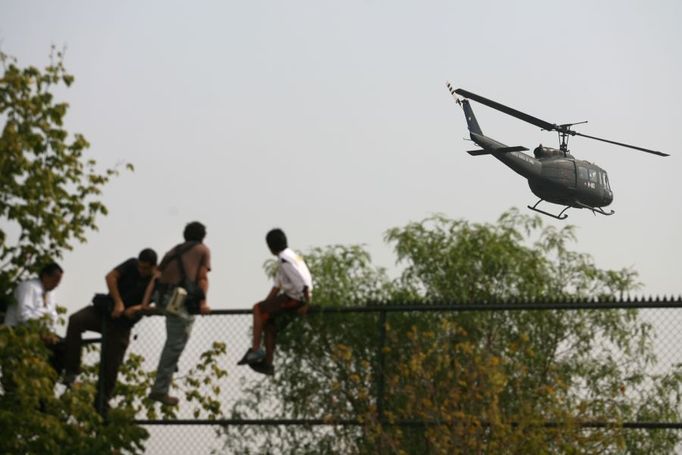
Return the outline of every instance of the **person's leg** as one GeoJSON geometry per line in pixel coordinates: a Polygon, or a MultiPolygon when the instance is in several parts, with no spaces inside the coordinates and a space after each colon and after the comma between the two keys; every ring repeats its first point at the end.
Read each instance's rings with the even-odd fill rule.
{"type": "Polygon", "coordinates": [[[268,365],[272,365],[274,356],[275,345],[277,329],[275,320],[271,318],[265,325],[265,351],[266,349],[265,364],[268,365]]]}
{"type": "Polygon", "coordinates": [[[253,328],[252,351],[258,351],[260,348],[261,341],[263,329],[263,313],[260,308],[260,302],[255,304],[253,308],[253,328]]]}
{"type": "Polygon", "coordinates": [[[116,384],[116,380],[120,366],[124,358],[129,343],[130,327],[126,324],[118,321],[107,324],[107,330],[105,342],[106,346],[102,345],[102,353],[101,360],[103,367],[100,371],[103,372],[103,376],[98,378],[96,403],[99,403],[99,395],[102,390],[104,393],[104,404],[106,405],[111,397],[116,384]]]}
{"type": "Polygon", "coordinates": [[[47,346],[50,351],[50,364],[57,373],[59,377],[65,370],[66,346],[65,339],[59,337],[55,343],[52,343],[47,346]]]}
{"type": "Polygon", "coordinates": [[[93,306],[87,306],[70,316],[65,340],[64,341],[64,359],[65,381],[71,382],[80,371],[81,359],[82,332],[88,331],[101,332],[102,320],[102,314],[93,306]]]}
{"type": "Polygon", "coordinates": [[[269,366],[273,365],[274,354],[275,350],[277,333],[285,328],[297,315],[297,310],[302,306],[301,302],[291,299],[283,301],[280,307],[281,309],[278,313],[277,317],[272,317],[264,324],[265,342],[266,355],[265,358],[265,364],[269,366]]]}
{"type": "Polygon", "coordinates": [[[272,298],[265,300],[253,306],[253,334],[252,347],[237,365],[247,364],[253,365],[264,362],[268,365],[272,365],[273,356],[275,343],[276,329],[274,322],[275,317],[285,312],[300,306],[300,302],[291,298],[284,294],[280,294],[272,298]],[[260,348],[263,332],[265,332],[265,340],[266,350],[264,353],[260,348]]]}
{"type": "Polygon", "coordinates": [[[179,359],[189,338],[193,323],[193,319],[186,319],[171,315],[167,315],[166,320],[167,338],[159,361],[155,383],[152,387],[150,395],[151,398],[167,397],[171,383],[173,374],[175,373],[179,359]]]}

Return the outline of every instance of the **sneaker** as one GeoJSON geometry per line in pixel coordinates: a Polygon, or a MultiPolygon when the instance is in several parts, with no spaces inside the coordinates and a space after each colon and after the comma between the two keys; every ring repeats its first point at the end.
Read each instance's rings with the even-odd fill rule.
{"type": "Polygon", "coordinates": [[[158,392],[151,392],[148,397],[151,400],[160,402],[164,405],[171,406],[177,406],[179,402],[179,398],[158,392]]]}
{"type": "Polygon", "coordinates": [[[269,376],[273,376],[274,374],[274,366],[272,365],[268,365],[263,362],[260,363],[250,364],[249,363],[249,367],[255,372],[269,376]]]}
{"type": "Polygon", "coordinates": [[[264,350],[260,349],[258,351],[254,351],[250,348],[245,355],[238,363],[238,365],[250,364],[255,364],[263,362],[266,356],[264,350]]]}
{"type": "Polygon", "coordinates": [[[251,351],[251,350],[249,347],[244,355],[237,363],[237,365],[243,365],[247,364],[247,357],[251,351]]]}

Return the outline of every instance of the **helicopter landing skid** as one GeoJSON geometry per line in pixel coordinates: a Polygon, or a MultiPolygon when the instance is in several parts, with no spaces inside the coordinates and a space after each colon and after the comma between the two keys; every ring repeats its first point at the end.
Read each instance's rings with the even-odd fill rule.
{"type": "Polygon", "coordinates": [[[610,210],[610,212],[605,212],[602,208],[589,206],[578,201],[575,202],[582,207],[591,210],[595,215],[598,213],[607,216],[613,215],[615,212],[614,210],[610,210]]]}
{"type": "Polygon", "coordinates": [[[566,209],[567,211],[570,207],[571,206],[567,206],[559,213],[561,214],[557,215],[536,208],[539,203],[543,202],[543,199],[539,199],[534,206],[530,206],[530,205],[527,206],[529,209],[545,215],[559,220],[563,220],[567,218],[567,215],[565,215],[566,209]]]}

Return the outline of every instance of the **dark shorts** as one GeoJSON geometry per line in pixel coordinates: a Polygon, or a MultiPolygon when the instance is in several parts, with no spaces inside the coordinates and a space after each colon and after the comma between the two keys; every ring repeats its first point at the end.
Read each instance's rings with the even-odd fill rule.
{"type": "Polygon", "coordinates": [[[276,296],[276,297],[262,301],[258,303],[262,316],[263,321],[266,321],[278,315],[288,312],[295,311],[304,304],[300,301],[292,298],[283,293],[276,296]]]}

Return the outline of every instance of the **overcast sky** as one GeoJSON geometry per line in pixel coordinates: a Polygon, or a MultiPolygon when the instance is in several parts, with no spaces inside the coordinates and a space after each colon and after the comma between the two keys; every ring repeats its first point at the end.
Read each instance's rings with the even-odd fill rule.
{"type": "MultiPolygon", "coordinates": [[[[69,131],[83,133],[92,145],[89,153],[103,166],[132,162],[137,171],[124,174],[105,188],[104,200],[111,214],[97,222],[101,228],[62,260],[67,273],[58,294],[70,313],[87,304],[93,293],[105,290],[104,275],[116,264],[150,246],[161,254],[181,240],[183,225],[197,219],[208,227],[206,242],[214,253],[209,302],[213,308],[245,308],[266,295],[270,285],[261,268],[269,255],[263,240],[268,228],[282,226],[296,250],[331,244],[366,244],[378,265],[393,267],[394,256],[383,240],[384,230],[439,213],[476,222],[492,222],[506,209],[536,202],[525,181],[491,157],[469,157],[465,117],[445,89],[445,81],[555,123],[589,120],[581,132],[667,152],[673,156],[662,158],[577,137],[569,143],[574,156],[595,162],[607,170],[615,194],[612,217],[594,216],[586,210],[569,210],[566,223],[544,218],[551,225],[575,224],[579,229],[575,249],[592,254],[600,266],[608,268],[632,267],[639,271],[645,294],[680,294],[682,227],[679,168],[682,157],[677,134],[682,124],[682,1],[463,2],[345,1],[96,2],[0,0],[0,48],[24,65],[46,66],[51,45],[66,46],[66,65],[77,83],[58,94],[71,105],[67,118],[69,131]]],[[[475,103],[474,109],[486,134],[508,145],[557,145],[556,136],[475,103]]]]}

